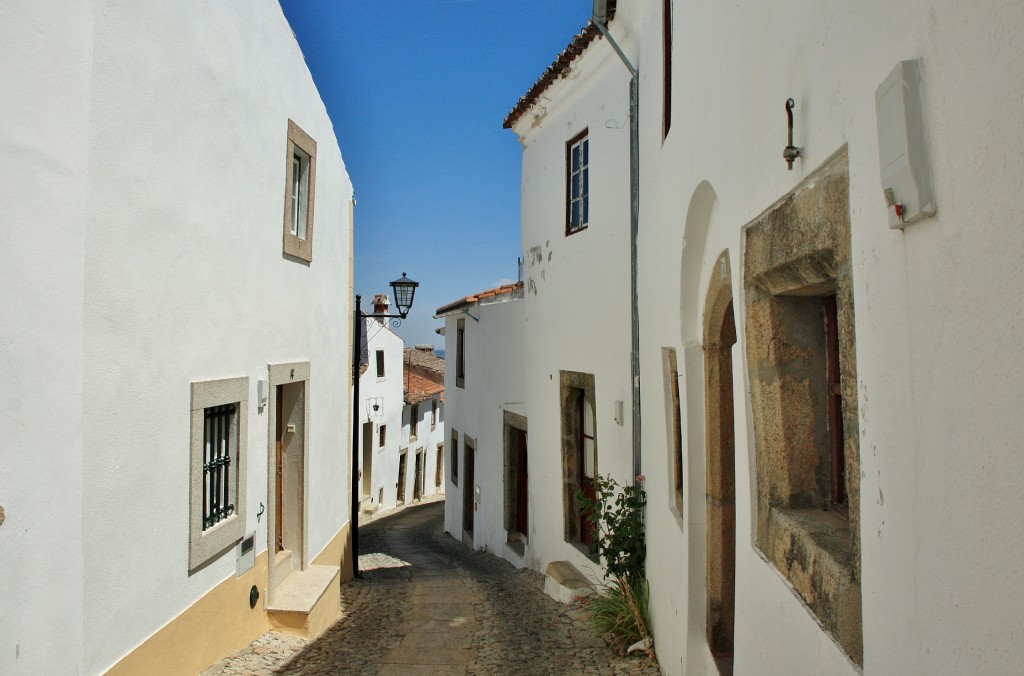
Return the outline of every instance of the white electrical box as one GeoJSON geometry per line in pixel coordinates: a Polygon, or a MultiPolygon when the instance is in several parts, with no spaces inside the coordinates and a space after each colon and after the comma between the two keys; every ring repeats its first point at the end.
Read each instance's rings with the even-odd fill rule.
{"type": "Polygon", "coordinates": [[[239,577],[254,567],[255,557],[255,531],[245,537],[239,544],[237,548],[236,573],[239,577]]]}
{"type": "Polygon", "coordinates": [[[919,60],[900,61],[876,90],[876,105],[882,196],[888,206],[890,228],[901,228],[910,223],[934,215],[936,211],[932,190],[920,98],[921,75],[919,60]]]}
{"type": "Polygon", "coordinates": [[[620,426],[624,425],[624,403],[620,400],[615,400],[614,403],[614,422],[620,426]]]}

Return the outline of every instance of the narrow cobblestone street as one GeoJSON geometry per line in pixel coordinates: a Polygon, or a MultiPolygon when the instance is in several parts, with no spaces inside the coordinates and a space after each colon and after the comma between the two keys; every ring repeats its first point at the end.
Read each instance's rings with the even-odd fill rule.
{"type": "Polygon", "coordinates": [[[519,570],[489,553],[471,551],[443,532],[444,502],[438,501],[411,506],[382,515],[360,526],[361,578],[342,585],[343,617],[318,639],[308,644],[297,638],[274,633],[265,634],[252,645],[206,670],[203,675],[235,676],[255,674],[364,674],[368,675],[529,674],[657,674],[658,670],[645,656],[619,657],[590,633],[583,610],[558,604],[543,593],[543,577],[534,571],[519,570]]]}

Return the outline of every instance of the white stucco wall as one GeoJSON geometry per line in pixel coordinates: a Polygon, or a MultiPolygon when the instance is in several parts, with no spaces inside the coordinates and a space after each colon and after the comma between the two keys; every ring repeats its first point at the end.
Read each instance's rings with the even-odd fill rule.
{"type": "MultiPolygon", "coordinates": [[[[543,572],[551,560],[567,560],[598,581],[604,575],[587,556],[564,539],[559,373],[562,369],[595,375],[597,471],[623,484],[632,483],[630,354],[629,163],[628,72],[611,50],[589,49],[578,61],[573,75],[550,86],[542,106],[542,124],[534,125],[532,110],[516,128],[523,141],[522,244],[524,253],[525,303],[524,357],[528,366],[524,396],[532,413],[529,432],[531,521],[538,529],[532,534],[528,565],[543,572]],[[565,233],[565,143],[588,128],[590,165],[589,227],[568,237],[565,233]],[[614,421],[615,401],[625,402],[623,424],[614,421]],[[578,73],[586,73],[586,86],[579,86],[578,73]]],[[[622,44],[628,53],[633,47],[627,38],[622,44]]]]}
{"type": "Polygon", "coordinates": [[[0,390],[0,417],[6,438],[0,449],[0,504],[6,515],[0,530],[0,608],[0,674],[74,673],[81,665],[83,650],[82,480],[83,262],[85,254],[85,176],[88,169],[93,3],[38,2],[0,4],[0,140],[0,289],[0,366],[5,378],[0,390]]]}
{"type": "MultiPolygon", "coordinates": [[[[446,496],[445,529],[458,539],[462,538],[464,491],[480,487],[480,500],[474,515],[473,548],[487,550],[519,566],[524,565],[524,559],[506,545],[508,538],[504,517],[504,412],[508,411],[529,418],[525,400],[526,369],[524,359],[524,300],[518,299],[486,304],[474,304],[465,312],[445,316],[445,354],[448,361],[445,377],[446,396],[445,487],[446,496]],[[465,371],[464,388],[456,385],[456,347],[458,319],[465,319],[465,371]],[[476,441],[473,487],[466,481],[464,440],[467,435],[476,441]],[[451,437],[453,428],[459,435],[459,478],[457,486],[451,481],[451,437]]],[[[532,481],[537,454],[533,448],[532,421],[528,434],[530,473],[529,502],[530,524],[526,554],[528,561],[532,555],[534,536],[545,526],[535,523],[543,518],[543,498],[536,504],[532,481]]]]}
{"type": "MultiPolygon", "coordinates": [[[[758,7],[676,2],[672,132],[661,141],[661,2],[621,3],[611,27],[641,69],[641,155],[640,296],[644,471],[648,478],[649,572],[656,646],[665,673],[716,673],[705,642],[705,550],[702,313],[712,262],[729,249],[739,340],[733,351],[736,422],[736,674],[855,674],[857,670],[753,545],[754,457],[745,343],[742,228],[844,148],[848,149],[860,428],[864,673],[1014,673],[1024,659],[1020,636],[1024,590],[1020,566],[1024,545],[1014,534],[1021,470],[1021,338],[1024,235],[1015,209],[1024,169],[1024,123],[1015,112],[1024,93],[1024,61],[1016,35],[1024,17],[1020,3],[994,1],[968,7],[949,2],[866,3],[844,7],[792,1],[758,7]],[[900,231],[889,229],[879,171],[874,90],[900,59],[921,59],[923,117],[939,214],[900,231]],[[675,347],[682,372],[686,502],[682,519],[671,508],[666,393],[661,348],[675,347]],[[787,140],[784,101],[796,99],[795,142],[805,153],[789,172],[780,154],[787,140]]],[[[592,199],[627,186],[625,139],[617,151],[615,169],[595,166],[603,144],[595,133],[616,137],[626,129],[624,69],[602,70],[601,61],[615,58],[601,41],[580,60],[580,74],[554,84],[544,97],[542,126],[532,129],[532,115],[515,129],[526,138],[523,162],[523,231],[528,280],[539,276],[529,249],[543,243],[544,277],[536,295],[526,292],[531,451],[549,440],[551,458],[557,458],[557,368],[594,371],[597,380],[600,468],[607,454],[604,399],[628,398],[628,292],[628,215],[623,191],[614,202],[622,211],[615,247],[589,249],[585,261],[573,258],[576,239],[600,231],[596,221],[586,234],[564,238],[564,141],[590,124],[592,199]],[[588,357],[604,350],[599,367],[588,368],[588,357]],[[605,393],[610,379],[622,394],[605,393]],[[602,290],[588,299],[578,289],[602,290]],[[604,320],[597,335],[590,321],[604,320]]],[[[558,472],[551,466],[546,489],[530,490],[559,500],[558,472]]],[[[620,446],[628,458],[628,422],[620,446]]],[[[591,214],[608,214],[592,201],[591,214]]]]}
{"type": "Polygon", "coordinates": [[[268,518],[256,519],[267,500],[267,413],[256,408],[256,381],[267,376],[267,363],[310,361],[306,548],[311,561],[348,521],[348,433],[349,390],[347,312],[351,187],[329,119],[278,3],[268,0],[245,5],[146,1],[126,4],[100,1],[76,9],[50,2],[0,10],[3,89],[19,93],[0,102],[0,146],[5,166],[19,166],[14,182],[3,181],[4,210],[2,251],[5,288],[20,290],[0,297],[3,348],[15,388],[4,388],[4,414],[15,437],[0,466],[7,520],[0,530],[2,575],[20,590],[0,618],[0,671],[18,673],[101,673],[236,570],[234,547],[190,575],[188,568],[190,382],[209,379],[249,376],[246,532],[257,532],[257,554],[266,550],[268,518]],[[282,256],[287,128],[290,117],[318,142],[313,263],[282,256]]]}
{"type": "Polygon", "coordinates": [[[405,423],[402,427],[402,448],[407,449],[408,453],[405,493],[407,502],[412,500],[415,477],[415,456],[418,451],[424,454],[424,467],[423,496],[429,496],[444,492],[443,476],[441,486],[436,485],[437,456],[438,444],[445,444],[444,406],[441,402],[441,394],[436,394],[433,398],[418,403],[419,421],[417,437],[410,441],[412,405],[406,404],[402,415],[405,423]],[[431,411],[432,401],[436,401],[438,405],[436,423],[431,427],[431,411]]]}
{"type": "Polygon", "coordinates": [[[402,418],[404,405],[403,382],[403,341],[397,334],[373,319],[365,320],[369,367],[360,379],[360,413],[362,422],[373,422],[373,455],[371,499],[364,507],[387,509],[395,507],[399,451],[402,439],[402,418]],[[376,376],[376,350],[384,349],[385,373],[383,380],[376,376]],[[384,446],[379,445],[379,430],[381,425],[386,425],[384,446]],[[371,405],[379,401],[381,408],[375,413],[371,405]],[[379,489],[383,487],[384,503],[379,502],[379,489]]]}

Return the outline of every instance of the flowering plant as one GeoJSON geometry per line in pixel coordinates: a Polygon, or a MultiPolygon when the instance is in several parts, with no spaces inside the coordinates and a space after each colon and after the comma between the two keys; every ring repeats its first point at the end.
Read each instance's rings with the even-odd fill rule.
{"type": "Polygon", "coordinates": [[[646,503],[646,494],[643,488],[644,475],[637,476],[635,485],[622,487],[610,476],[597,475],[594,480],[596,498],[592,500],[578,490],[575,497],[586,519],[594,528],[594,542],[591,549],[606,561],[608,578],[622,576],[639,579],[644,577],[646,550],[644,515],[646,503]]]}

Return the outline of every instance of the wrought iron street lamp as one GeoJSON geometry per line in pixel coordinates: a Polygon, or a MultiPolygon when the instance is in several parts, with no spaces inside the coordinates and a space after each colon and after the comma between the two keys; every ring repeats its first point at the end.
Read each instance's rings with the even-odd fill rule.
{"type": "Polygon", "coordinates": [[[402,277],[390,283],[399,314],[363,313],[361,309],[361,295],[356,295],[355,299],[352,370],[353,386],[352,413],[352,448],[351,463],[352,471],[351,502],[351,520],[353,576],[357,578],[360,574],[358,560],[358,528],[359,506],[361,493],[359,484],[360,476],[360,433],[361,421],[359,415],[359,370],[362,356],[368,356],[368,347],[362,346],[363,319],[389,319],[395,328],[407,317],[412,307],[416,290],[419,284],[406,276],[404,271],[402,277]]]}

